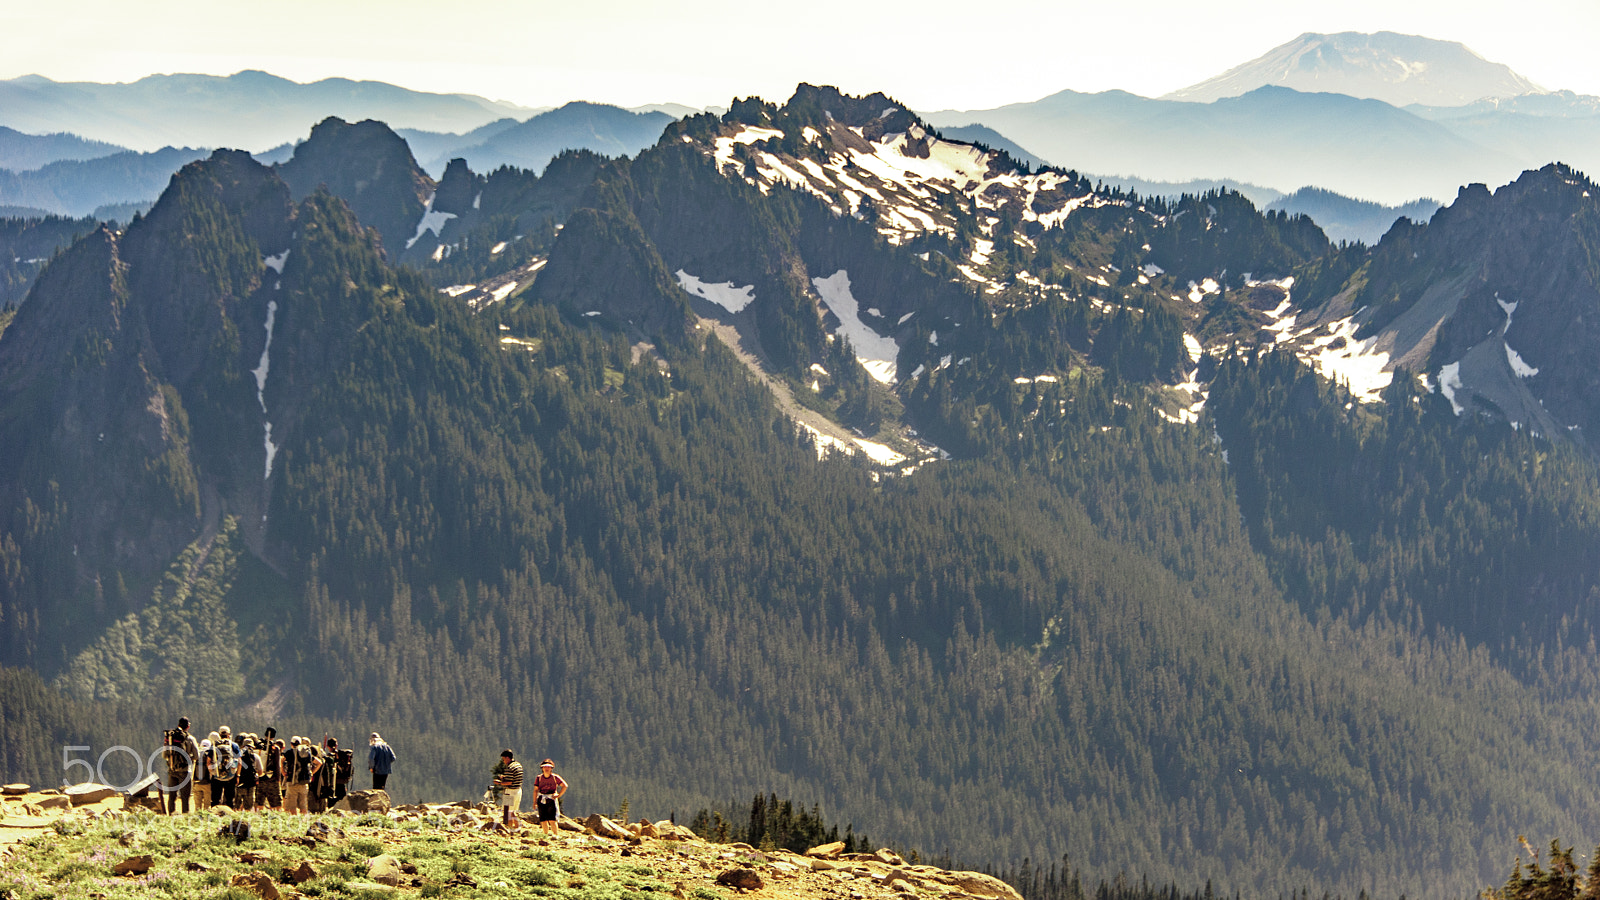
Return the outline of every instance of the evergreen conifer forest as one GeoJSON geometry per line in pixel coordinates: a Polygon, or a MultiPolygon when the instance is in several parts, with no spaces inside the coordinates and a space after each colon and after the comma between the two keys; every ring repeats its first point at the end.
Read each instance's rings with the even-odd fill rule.
{"type": "MultiPolygon", "coordinates": [[[[573,810],[610,813],[626,802],[685,821],[749,795],[816,803],[803,828],[839,821],[882,844],[1005,873],[1035,900],[1083,896],[1080,879],[1118,897],[1220,893],[1460,897],[1503,882],[1523,836],[1582,844],[1600,835],[1600,661],[1594,641],[1600,562],[1600,476],[1585,436],[1515,428],[1489,410],[1467,414],[1404,372],[1371,404],[1272,341],[1255,292],[1262,279],[1294,277],[1293,304],[1304,311],[1369,286],[1401,309],[1422,291],[1394,275],[1398,250],[1331,244],[1308,219],[1258,211],[1236,193],[1150,201],[1057,172],[1054,201],[1082,204],[1047,228],[1020,201],[934,196],[928,218],[952,225],[889,241],[892,203],[840,215],[825,196],[759,181],[771,160],[849,160],[834,122],[907,129],[890,101],[811,90],[782,107],[753,100],[669,127],[660,144],[630,160],[568,153],[543,172],[409,174],[379,211],[456,209],[442,228],[393,234],[329,190],[393,154],[376,123],[314,131],[289,181],[241,153],[223,152],[183,169],[154,208],[119,231],[93,231],[49,263],[0,336],[0,764],[5,779],[58,784],[63,745],[152,749],[174,720],[341,738],[381,731],[400,756],[390,788],[399,799],[477,797],[501,746],[559,761],[573,810]],[[896,467],[819,447],[680,285],[678,271],[753,288],[757,303],[728,318],[795,404],[872,440],[944,450],[896,467]],[[812,286],[840,269],[900,344],[894,384],[866,377],[812,286]],[[1200,377],[1209,393],[1195,422],[1172,415],[1174,386],[1200,377]],[[708,148],[746,126],[770,129],[765,143],[730,141],[726,166],[708,148]],[[441,288],[515,284],[483,305],[441,288]],[[1191,301],[1187,284],[1209,278],[1219,289],[1191,301]]],[[[1600,248],[1600,200],[1562,213],[1580,250],[1600,248]]],[[[1600,278],[1581,252],[1563,252],[1575,280],[1600,278]]]]}

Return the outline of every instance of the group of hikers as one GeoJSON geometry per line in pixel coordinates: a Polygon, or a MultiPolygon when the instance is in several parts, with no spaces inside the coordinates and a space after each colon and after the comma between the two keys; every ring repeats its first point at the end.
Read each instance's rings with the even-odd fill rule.
{"type": "MultiPolygon", "coordinates": [[[[166,814],[189,813],[192,796],[197,812],[218,805],[241,811],[279,809],[294,814],[323,813],[345,797],[354,774],[354,753],[340,748],[337,739],[325,736],[320,744],[307,737],[293,736],[285,743],[270,726],[261,735],[246,732],[235,737],[229,726],[222,726],[202,739],[190,733],[190,719],[183,717],[162,738],[162,757],[167,767],[164,807],[166,814]]],[[[511,749],[504,749],[494,770],[484,799],[501,808],[503,825],[517,828],[524,783],[524,769],[511,749]]],[[[536,817],[546,835],[556,835],[560,813],[560,802],[569,785],[554,769],[554,761],[547,758],[540,765],[540,774],[533,778],[536,817]]],[[[385,790],[397,755],[375,731],[369,737],[368,766],[374,790],[385,790]]]]}
{"type": "MultiPolygon", "coordinates": [[[[309,737],[293,736],[285,743],[270,726],[261,734],[243,733],[236,736],[226,724],[201,739],[191,733],[188,717],[181,717],[176,727],[163,734],[162,755],[166,768],[165,813],[189,812],[192,798],[197,812],[218,805],[242,811],[280,808],[292,814],[321,813],[340,801],[348,792],[354,772],[354,751],[340,748],[337,739],[325,736],[320,745],[309,737]]],[[[368,761],[374,789],[385,789],[395,758],[395,752],[376,731],[370,735],[368,761]]]]}

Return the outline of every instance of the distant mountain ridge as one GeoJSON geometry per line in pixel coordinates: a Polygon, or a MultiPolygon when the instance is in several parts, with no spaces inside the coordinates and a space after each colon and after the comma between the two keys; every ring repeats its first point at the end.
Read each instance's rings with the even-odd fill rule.
{"type": "Polygon", "coordinates": [[[33,171],[14,172],[0,168],[0,204],[40,208],[59,215],[86,216],[103,206],[150,201],[161,193],[174,173],[184,165],[207,155],[207,150],[168,147],[149,153],[123,151],[92,159],[55,161],[33,171]]]}
{"type": "Polygon", "coordinates": [[[451,140],[452,136],[412,130],[401,130],[425,170],[441,173],[452,158],[465,158],[474,171],[487,172],[506,165],[540,173],[553,157],[566,150],[587,150],[611,157],[631,156],[654,144],[674,116],[662,111],[635,112],[609,105],[575,101],[520,121],[499,120],[451,140]]]}
{"type": "Polygon", "coordinates": [[[1099,173],[1178,182],[1196,179],[1235,179],[1289,192],[1309,184],[1352,197],[1396,205],[1427,196],[1451,196],[1460,185],[1474,181],[1504,182],[1519,173],[1525,164],[1507,150],[1482,146],[1456,133],[1444,123],[1429,121],[1380,101],[1269,86],[1235,97],[1204,104],[1141,97],[1120,90],[1089,94],[1065,90],[1033,102],[975,111],[936,111],[922,114],[936,128],[983,123],[1051,163],[1099,173]]]}
{"type": "Polygon", "coordinates": [[[1345,34],[1307,34],[1205,82],[1153,99],[1113,90],[1090,95],[1065,90],[1034,101],[984,110],[927,112],[923,117],[940,129],[981,124],[1001,133],[1051,164],[1127,178],[1173,182],[1209,180],[1251,183],[1287,194],[1307,186],[1395,207],[1423,197],[1450,197],[1465,183],[1505,184],[1523,171],[1558,161],[1586,171],[1600,169],[1600,98],[1544,89],[1499,63],[1489,62],[1458,43],[1386,32],[1345,34]]]}
{"type": "Polygon", "coordinates": [[[263,150],[300,138],[316,123],[331,115],[354,121],[379,118],[397,127],[463,132],[502,117],[528,117],[534,110],[472,95],[424,93],[381,82],[333,78],[302,84],[261,71],[247,70],[226,77],[194,74],[152,75],[127,84],[63,83],[34,75],[0,82],[0,124],[31,134],[65,132],[149,152],[169,145],[263,150]]]}
{"type": "MultiPolygon", "coordinates": [[[[451,158],[466,158],[476,171],[489,172],[506,165],[539,173],[561,152],[580,149],[610,157],[631,156],[654,144],[673,117],[662,111],[631,111],[608,105],[576,102],[521,120],[505,117],[460,133],[395,128],[410,146],[411,153],[435,177],[442,177],[451,158]]],[[[165,148],[149,153],[130,151],[66,135],[32,136],[6,129],[0,132],[0,154],[15,145],[18,158],[25,162],[66,155],[28,171],[12,171],[0,164],[0,205],[70,216],[85,216],[106,205],[151,203],[180,166],[206,155],[206,150],[165,148]]],[[[270,150],[254,154],[259,161],[270,163],[288,161],[306,134],[301,132],[270,150]]]]}
{"type": "Polygon", "coordinates": [[[1460,106],[1487,98],[1510,98],[1544,89],[1504,65],[1490,62],[1459,43],[1391,32],[1318,34],[1307,32],[1257,58],[1200,83],[1164,95],[1161,99],[1204,103],[1242,95],[1264,86],[1286,87],[1306,93],[1324,92],[1382,101],[1398,107],[1411,105],[1460,106]]]}
{"type": "Polygon", "coordinates": [[[28,134],[0,125],[0,168],[17,172],[35,170],[55,161],[66,160],[79,161],[104,157],[123,151],[128,148],[100,141],[90,141],[72,134],[58,133],[39,135],[28,134]]]}

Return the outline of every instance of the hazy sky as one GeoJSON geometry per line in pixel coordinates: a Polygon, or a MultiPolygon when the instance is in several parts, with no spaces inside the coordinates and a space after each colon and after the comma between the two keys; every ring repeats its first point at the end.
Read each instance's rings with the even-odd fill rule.
{"type": "Polygon", "coordinates": [[[941,0],[805,0],[789,3],[723,0],[676,3],[642,0],[282,0],[246,3],[222,0],[76,0],[67,13],[48,3],[0,0],[0,79],[35,73],[57,80],[130,81],[152,73],[197,72],[223,75],[253,67],[303,82],[331,76],[381,80],[420,90],[472,93],[538,107],[580,99],[630,106],[661,102],[723,106],[735,95],[785,100],[799,81],[835,85],[851,93],[885,92],[915,109],[980,108],[1039,98],[1062,89],[1097,91],[1116,87],[1152,97],[1208,78],[1308,31],[1394,31],[1457,41],[1545,86],[1600,95],[1600,59],[1591,42],[1600,29],[1600,0],[1102,0],[1016,0],[1006,3],[941,0]]]}

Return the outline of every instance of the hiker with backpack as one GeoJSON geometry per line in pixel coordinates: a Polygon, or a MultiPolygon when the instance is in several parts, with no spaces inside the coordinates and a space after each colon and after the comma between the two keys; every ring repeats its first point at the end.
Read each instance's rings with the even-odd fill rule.
{"type": "Polygon", "coordinates": [[[541,772],[534,779],[538,820],[545,834],[552,837],[557,835],[561,798],[568,789],[569,785],[562,777],[554,772],[553,761],[547,757],[541,764],[541,772]]]}
{"type": "Polygon", "coordinates": [[[324,755],[326,762],[323,784],[323,798],[326,806],[330,807],[336,804],[346,796],[350,780],[353,778],[353,751],[348,749],[340,750],[336,738],[329,737],[325,739],[324,755]]]}
{"type": "Polygon", "coordinates": [[[257,748],[255,736],[251,734],[241,735],[240,746],[240,761],[236,789],[237,810],[252,811],[259,807],[258,786],[263,766],[263,760],[257,748]]]}
{"type": "Polygon", "coordinates": [[[166,783],[163,791],[166,815],[176,813],[180,800],[183,814],[189,812],[195,773],[199,767],[201,756],[199,744],[189,732],[190,723],[187,717],[180,717],[177,727],[164,733],[162,756],[167,771],[166,783]]]}
{"type": "Polygon", "coordinates": [[[211,805],[211,788],[210,779],[212,743],[209,737],[199,741],[200,753],[193,769],[195,788],[194,795],[196,811],[206,811],[211,805]]]}
{"type": "Polygon", "coordinates": [[[237,800],[236,791],[240,760],[239,748],[232,740],[231,728],[223,726],[213,733],[212,766],[211,776],[212,784],[212,805],[235,809],[237,800]]]}
{"type": "Polygon", "coordinates": [[[369,739],[369,771],[372,776],[372,789],[377,790],[385,790],[388,778],[392,771],[392,765],[396,758],[394,751],[383,739],[379,733],[373,732],[369,739]]]}
{"type": "Polygon", "coordinates": [[[285,811],[296,815],[309,813],[309,792],[311,783],[321,766],[321,761],[309,739],[293,736],[290,742],[286,758],[287,762],[284,804],[285,811]]]}
{"type": "Polygon", "coordinates": [[[274,729],[268,728],[266,732],[262,774],[258,780],[259,805],[264,808],[280,808],[282,804],[282,795],[284,762],[284,741],[271,738],[275,733],[274,729]]]}

